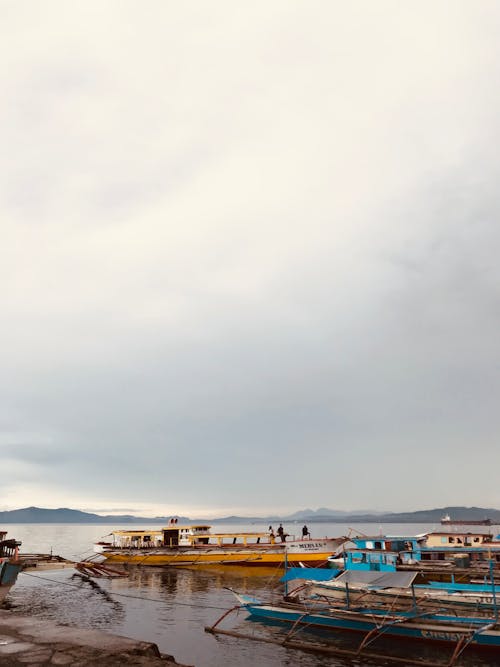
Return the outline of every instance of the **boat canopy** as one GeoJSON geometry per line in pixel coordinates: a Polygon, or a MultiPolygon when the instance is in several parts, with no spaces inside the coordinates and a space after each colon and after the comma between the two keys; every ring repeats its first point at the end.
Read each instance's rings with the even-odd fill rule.
{"type": "Polygon", "coordinates": [[[402,588],[407,588],[411,586],[418,573],[415,571],[404,572],[406,571],[384,572],[365,570],[346,570],[335,578],[335,584],[353,584],[357,585],[364,584],[369,588],[391,588],[395,587],[402,588]]]}
{"type": "Polygon", "coordinates": [[[117,535],[115,536],[121,537],[140,538],[150,536],[162,536],[162,530],[117,530],[113,531],[112,535],[117,535]]]}
{"type": "Polygon", "coordinates": [[[328,581],[334,579],[338,573],[338,571],[330,568],[297,567],[296,567],[289,567],[285,574],[279,581],[286,582],[298,579],[309,581],[328,581]]]}

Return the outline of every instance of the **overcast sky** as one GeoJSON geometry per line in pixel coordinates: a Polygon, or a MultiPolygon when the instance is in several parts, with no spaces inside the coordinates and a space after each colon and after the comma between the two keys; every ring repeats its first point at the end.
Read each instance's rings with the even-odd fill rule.
{"type": "Polygon", "coordinates": [[[500,190],[500,4],[495,1],[296,1],[46,1],[0,0],[0,357],[0,451],[2,463],[1,509],[63,506],[101,512],[199,516],[283,512],[306,508],[410,510],[457,504],[500,508],[498,473],[500,461],[500,190]]]}

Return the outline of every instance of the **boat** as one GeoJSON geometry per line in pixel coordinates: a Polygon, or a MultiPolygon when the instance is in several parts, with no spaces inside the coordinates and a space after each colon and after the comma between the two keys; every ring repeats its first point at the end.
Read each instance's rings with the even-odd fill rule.
{"type": "Polygon", "coordinates": [[[347,548],[340,554],[329,559],[329,566],[336,570],[350,569],[388,571],[403,571],[407,570],[418,571],[421,575],[421,583],[433,579],[448,581],[458,578],[463,582],[483,579],[490,576],[490,568],[494,570],[493,576],[498,579],[500,574],[500,541],[490,533],[478,532],[457,532],[436,531],[417,535],[399,535],[353,536],[349,538],[354,547],[347,548]]]}
{"type": "Polygon", "coordinates": [[[111,563],[117,563],[147,566],[172,566],[195,567],[209,565],[283,567],[287,564],[302,564],[317,567],[327,567],[328,557],[339,552],[347,538],[343,537],[334,538],[328,537],[314,539],[283,535],[283,541],[278,541],[271,532],[226,532],[212,533],[210,524],[191,524],[181,525],[173,523],[159,530],[118,530],[111,532],[111,541],[100,541],[94,545],[94,551],[111,563]]]}
{"type": "Polygon", "coordinates": [[[441,518],[441,525],[484,525],[488,526],[492,525],[492,520],[488,518],[478,520],[466,519],[453,519],[447,514],[441,518]]]}
{"type": "Polygon", "coordinates": [[[227,611],[211,626],[205,628],[206,632],[277,644],[289,648],[339,655],[346,658],[384,660],[384,664],[392,662],[408,665],[436,667],[440,665],[452,667],[466,649],[490,649],[496,657],[500,648],[500,627],[496,603],[489,610],[468,608],[458,612],[454,605],[443,603],[433,608],[424,606],[413,591],[416,573],[372,573],[370,588],[374,591],[390,588],[411,599],[412,603],[397,607],[392,599],[378,604],[373,597],[359,598],[348,586],[357,580],[351,573],[345,572],[345,594],[341,599],[305,594],[301,596],[286,593],[279,602],[264,600],[232,590],[238,601],[238,605],[227,611]],[[246,610],[252,620],[268,623],[282,622],[290,630],[280,639],[274,630],[271,636],[253,631],[244,634],[239,627],[235,630],[222,628],[222,621],[229,618],[232,612],[246,610]],[[408,640],[416,640],[437,646],[450,646],[453,655],[445,654],[446,663],[425,660],[425,654],[419,654],[408,640]],[[361,642],[351,649],[343,638],[347,631],[352,634],[361,632],[361,642]],[[320,629],[324,638],[330,640],[327,645],[318,643],[318,634],[307,634],[315,628],[320,629]],[[382,642],[377,653],[371,646],[376,642],[382,642]],[[403,642],[384,642],[385,636],[389,640],[400,638],[403,642]],[[386,651],[390,644],[391,652],[386,651]]]}
{"type": "MultiPolygon", "coordinates": [[[[282,579],[285,584],[284,594],[276,602],[275,589],[269,591],[270,599],[264,600],[232,591],[240,604],[225,612],[212,626],[204,628],[207,632],[279,644],[286,647],[338,655],[358,659],[362,656],[418,666],[454,665],[467,647],[493,649],[497,655],[500,648],[500,626],[497,602],[498,589],[493,580],[478,585],[432,582],[426,585],[418,585],[414,582],[419,576],[418,571],[345,570],[341,572],[325,569],[296,567],[287,569],[282,579]],[[240,630],[224,629],[219,625],[225,619],[244,608],[254,621],[282,622],[290,628],[282,639],[253,631],[245,635],[240,630]],[[438,645],[451,645],[452,656],[446,655],[446,663],[428,662],[411,648],[407,641],[415,639],[438,645]],[[386,637],[406,640],[400,646],[405,655],[387,655],[387,642],[379,652],[367,651],[367,647],[386,637]],[[343,635],[345,631],[362,633],[361,642],[354,650],[346,647],[343,635]],[[313,628],[321,629],[332,642],[319,646],[315,634],[306,639],[303,635],[313,628]],[[290,592],[289,582],[299,579],[304,581],[290,592]],[[305,631],[297,641],[297,632],[305,631]]],[[[391,644],[397,652],[396,644],[391,644]]]]}
{"type": "Polygon", "coordinates": [[[299,579],[303,582],[286,595],[288,600],[306,600],[315,599],[327,602],[369,604],[374,607],[385,607],[394,610],[407,610],[417,605],[421,609],[437,611],[444,608],[456,611],[473,610],[475,614],[487,618],[495,612],[500,595],[500,588],[493,583],[472,584],[462,583],[447,583],[432,581],[426,584],[414,584],[410,587],[405,587],[407,573],[384,573],[372,571],[347,570],[327,580],[315,577],[317,570],[305,567],[301,573],[287,577],[287,582],[299,579]],[[312,575],[309,580],[309,571],[312,575]]]}
{"type": "Polygon", "coordinates": [[[15,583],[18,575],[22,568],[22,562],[19,557],[19,549],[21,542],[11,538],[7,539],[7,531],[0,531],[0,604],[2,603],[10,590],[15,583]]]}
{"type": "Polygon", "coordinates": [[[408,611],[395,611],[387,607],[356,607],[334,606],[330,603],[326,604],[300,603],[283,601],[277,604],[267,603],[248,595],[236,594],[240,604],[252,617],[262,620],[280,621],[295,626],[299,625],[327,629],[335,631],[348,631],[361,632],[371,636],[371,640],[381,635],[448,643],[464,647],[470,645],[500,649],[500,625],[495,617],[486,618],[475,615],[458,616],[452,613],[437,613],[422,610],[417,607],[408,611]]]}

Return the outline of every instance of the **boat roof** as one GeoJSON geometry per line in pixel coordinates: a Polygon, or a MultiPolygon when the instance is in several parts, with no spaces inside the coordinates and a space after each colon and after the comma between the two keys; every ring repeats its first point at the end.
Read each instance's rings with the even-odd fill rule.
{"type": "Polygon", "coordinates": [[[169,524],[161,529],[163,530],[178,530],[182,529],[184,530],[197,529],[201,529],[210,530],[211,525],[205,524],[169,524]]]}
{"type": "Polygon", "coordinates": [[[269,537],[269,532],[231,532],[229,533],[211,533],[211,537],[225,537],[229,538],[234,537],[269,537]]]}
{"type": "Polygon", "coordinates": [[[390,587],[407,588],[411,586],[418,572],[414,571],[409,571],[383,572],[367,570],[347,570],[335,577],[335,583],[339,582],[347,584],[365,584],[371,588],[386,588],[390,587]]]}
{"type": "Polygon", "coordinates": [[[131,530],[125,529],[127,530],[117,530],[113,531],[113,535],[128,536],[136,536],[141,537],[155,535],[162,535],[162,530],[131,530]]]}
{"type": "Polygon", "coordinates": [[[441,531],[433,531],[427,534],[430,536],[459,536],[463,535],[468,536],[487,537],[491,537],[493,536],[492,532],[480,532],[478,531],[472,532],[468,530],[467,531],[463,530],[452,530],[454,531],[446,530],[441,531]]]}
{"type": "Polygon", "coordinates": [[[368,536],[364,535],[356,536],[351,536],[349,541],[377,541],[381,542],[397,540],[403,541],[418,540],[422,540],[427,537],[428,533],[421,533],[423,534],[411,535],[378,535],[368,536]]]}

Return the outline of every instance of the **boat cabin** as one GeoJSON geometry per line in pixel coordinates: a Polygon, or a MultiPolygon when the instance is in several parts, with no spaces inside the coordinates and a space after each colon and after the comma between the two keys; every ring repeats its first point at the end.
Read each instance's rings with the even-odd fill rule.
{"type": "MultiPolygon", "coordinates": [[[[493,541],[493,537],[492,533],[474,533],[462,531],[453,532],[447,531],[436,531],[427,534],[426,546],[430,548],[451,548],[453,549],[469,547],[478,547],[492,545],[493,541]]],[[[496,548],[500,547],[499,543],[496,548]]]]}
{"type": "Polygon", "coordinates": [[[258,545],[265,547],[275,544],[274,540],[268,533],[262,532],[250,533],[246,532],[236,533],[210,533],[211,526],[206,524],[200,524],[180,525],[176,523],[171,523],[160,530],[118,530],[113,532],[113,542],[110,546],[125,549],[138,548],[142,549],[164,547],[174,548],[183,547],[189,547],[193,548],[206,546],[219,547],[228,547],[232,546],[243,547],[254,547],[258,545]]]}
{"type": "Polygon", "coordinates": [[[350,537],[350,541],[355,544],[355,548],[344,550],[344,569],[353,570],[395,571],[400,564],[414,564],[420,560],[421,548],[425,541],[425,535],[409,536],[382,536],[360,536],[350,537]]]}
{"type": "Polygon", "coordinates": [[[210,531],[211,526],[203,524],[195,525],[179,525],[175,522],[162,529],[163,537],[163,545],[168,547],[187,546],[208,545],[211,536],[210,531]]]}
{"type": "Polygon", "coordinates": [[[161,530],[151,530],[147,531],[141,530],[117,530],[112,533],[113,537],[113,542],[112,546],[122,548],[144,548],[157,547],[162,545],[163,535],[161,530]]]}
{"type": "Polygon", "coordinates": [[[237,546],[241,547],[274,544],[268,533],[260,532],[251,533],[247,532],[235,533],[210,533],[211,526],[202,524],[196,525],[187,525],[181,526],[173,524],[163,528],[163,545],[169,547],[194,547],[207,545],[221,547],[237,546]]]}
{"type": "Polygon", "coordinates": [[[18,550],[22,543],[14,538],[7,538],[7,531],[0,531],[0,558],[11,558],[13,557],[17,559],[18,555],[18,550]]]}
{"type": "Polygon", "coordinates": [[[426,534],[412,536],[360,536],[350,537],[350,541],[354,543],[357,549],[361,549],[379,551],[404,552],[418,552],[422,546],[426,543],[426,534]]]}

